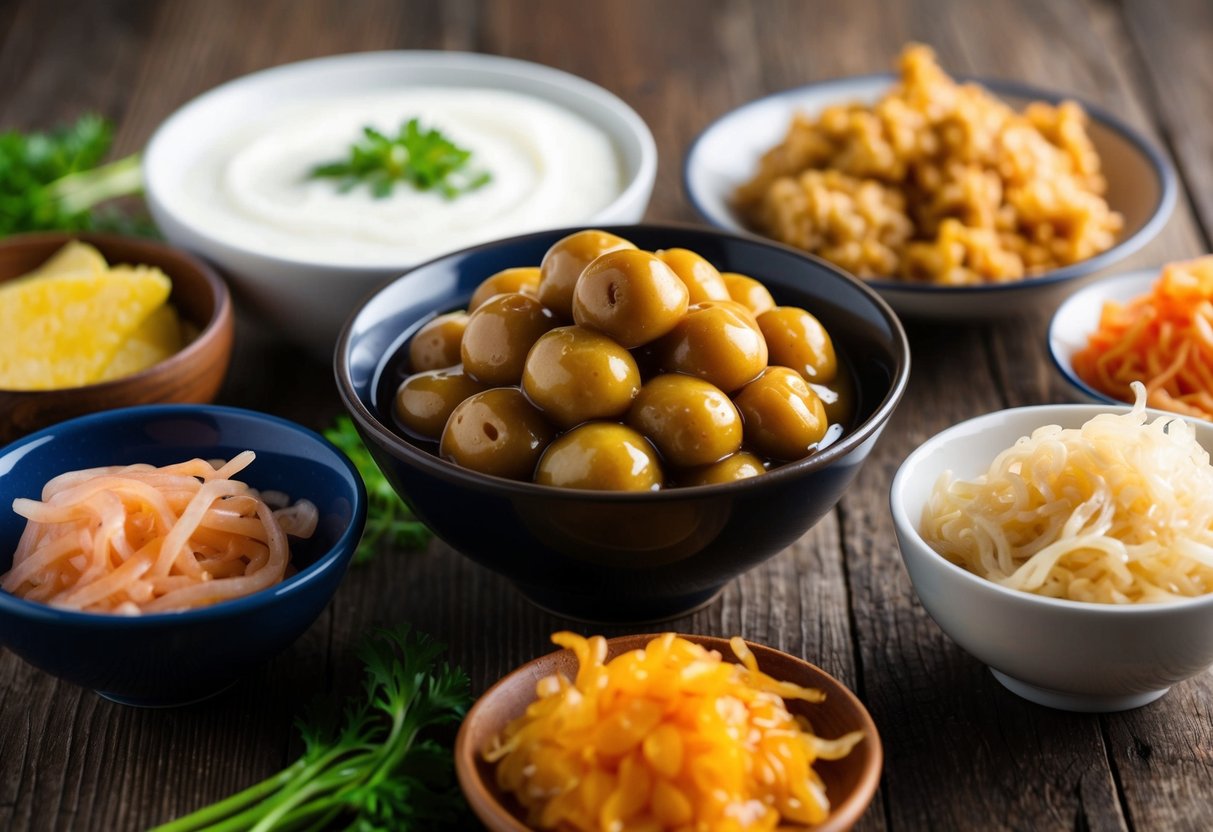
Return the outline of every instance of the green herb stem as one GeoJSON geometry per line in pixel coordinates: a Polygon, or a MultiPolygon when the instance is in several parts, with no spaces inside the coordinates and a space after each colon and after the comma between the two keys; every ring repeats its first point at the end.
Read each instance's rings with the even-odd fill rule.
{"type": "Polygon", "coordinates": [[[143,181],[141,166],[141,155],[137,153],[93,169],[70,174],[55,181],[49,187],[50,192],[58,199],[63,210],[73,213],[84,213],[97,205],[108,200],[142,193],[143,181]]]}

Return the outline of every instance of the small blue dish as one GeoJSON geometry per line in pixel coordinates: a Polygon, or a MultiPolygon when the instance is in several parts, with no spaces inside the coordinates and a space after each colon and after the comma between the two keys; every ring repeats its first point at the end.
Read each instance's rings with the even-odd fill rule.
{"type": "Polygon", "coordinates": [[[536,265],[554,242],[578,229],[553,230],[511,238],[448,255],[418,267],[369,297],[344,327],[334,359],[339,392],[376,461],[395,488],[439,537],[467,557],[506,576],[536,605],[569,617],[600,622],[636,622],[669,619],[710,602],[727,582],[787,547],[832,509],[869,454],[902,395],[909,375],[909,348],[898,318],[870,288],[823,261],[779,244],[688,226],[635,225],[604,228],[646,249],[684,247],[701,254],[721,270],[744,273],[763,281],[778,303],[808,308],[826,327],[855,382],[857,414],[840,440],[815,454],[754,478],[723,484],[638,493],[573,490],[491,477],[459,467],[406,438],[393,427],[392,403],[397,385],[407,374],[407,342],[417,328],[438,313],[464,307],[479,282],[506,267],[536,265]]]}
{"type": "MultiPolygon", "coordinates": [[[[1066,100],[1077,101],[1088,114],[1088,133],[1099,156],[1108,186],[1106,197],[1110,207],[1124,215],[1124,226],[1115,245],[1091,258],[1023,280],[972,286],[938,286],[887,279],[866,280],[903,318],[965,323],[1051,309],[1076,283],[1134,253],[1161,231],[1175,204],[1178,190],[1176,173],[1165,155],[1140,133],[1107,112],[1072,96],[1011,81],[979,78],[958,80],[977,82],[1017,110],[1036,100],[1056,104],[1066,100]]],[[[889,73],[830,79],[774,93],[742,105],[713,121],[690,145],[683,163],[683,185],[690,203],[708,224],[729,231],[748,231],[731,206],[735,190],[754,175],[760,156],[782,141],[796,112],[814,115],[831,105],[876,102],[898,79],[889,73]]]]}
{"type": "Polygon", "coordinates": [[[298,571],[276,586],[251,595],[196,610],[129,617],[62,610],[0,592],[0,643],[33,665],[64,680],[93,690],[118,703],[150,707],[181,705],[213,696],[293,642],[314,622],[337,589],[363,531],[367,500],[360,474],[340,451],[314,432],[277,417],[235,408],[204,405],[156,405],[121,409],[74,419],[34,433],[0,450],[0,572],[7,571],[26,521],[8,508],[16,497],[38,498],[46,481],[67,471],[108,465],[142,463],[163,465],[192,458],[228,458],[244,450],[254,450],[258,458],[239,478],[259,490],[276,490],[314,502],[321,518],[311,539],[291,542],[291,561],[298,571]]]}

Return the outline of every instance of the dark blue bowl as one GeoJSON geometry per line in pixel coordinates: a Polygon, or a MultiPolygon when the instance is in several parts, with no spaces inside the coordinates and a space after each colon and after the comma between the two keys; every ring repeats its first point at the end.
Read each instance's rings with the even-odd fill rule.
{"type": "Polygon", "coordinates": [[[258,458],[239,478],[258,489],[279,491],[315,502],[320,514],[318,529],[308,541],[292,541],[292,562],[299,571],[274,588],[198,610],[131,617],[65,611],[0,592],[0,644],[46,672],[125,704],[160,706],[182,704],[218,693],[257,665],[289,646],[313,623],[336,590],[360,538],[365,521],[366,497],[362,480],[347,458],[318,434],[283,419],[242,409],[203,405],[158,405],[122,409],[70,420],[28,436],[0,450],[0,572],[7,571],[26,521],[8,508],[16,497],[38,498],[46,481],[65,471],[115,464],[148,463],[162,465],[193,458],[227,458],[251,448],[258,458]]]}
{"type": "Polygon", "coordinates": [[[607,228],[646,249],[684,247],[698,252],[723,271],[737,271],[763,280],[779,304],[807,307],[823,322],[853,374],[858,390],[857,416],[841,440],[819,453],[756,478],[720,485],[680,488],[641,494],[567,490],[482,475],[444,461],[394,430],[391,408],[394,390],[404,375],[404,347],[415,329],[436,314],[464,306],[480,281],[502,268],[538,264],[549,246],[576,228],[520,236],[452,254],[417,267],[368,298],[346,324],[336,349],[335,368],[340,394],[379,465],[400,494],[444,541],[473,560],[505,575],[535,604],[568,616],[599,621],[640,621],[672,617],[710,601],[726,582],[789,546],[833,507],[870,452],[903,393],[909,374],[908,344],[898,319],[873,291],[826,262],[771,242],[691,227],[640,225],[607,228]]]}

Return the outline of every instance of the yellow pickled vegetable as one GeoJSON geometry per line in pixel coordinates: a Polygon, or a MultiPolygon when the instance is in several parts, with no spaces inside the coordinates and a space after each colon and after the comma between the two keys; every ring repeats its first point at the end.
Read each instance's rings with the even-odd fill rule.
{"type": "Polygon", "coordinates": [[[31,274],[0,284],[0,388],[12,390],[47,390],[84,385],[140,371],[179,350],[182,345],[181,325],[174,310],[166,304],[171,288],[170,280],[159,269],[142,266],[108,266],[99,252],[87,244],[72,241],[31,274]]]}
{"type": "Polygon", "coordinates": [[[80,273],[88,275],[99,275],[105,273],[109,267],[103,255],[92,245],[74,240],[64,245],[58,252],[28,276],[80,273]]]}
{"type": "Polygon", "coordinates": [[[606,663],[606,640],[561,632],[552,641],[575,652],[580,666],[573,681],[558,673],[537,682],[537,700],[484,751],[485,759],[496,764],[497,785],[517,798],[531,827],[582,832],[627,832],[770,830],[825,821],[830,808],[822,781],[812,767],[815,760],[843,758],[864,736],[858,731],[830,741],[815,736],[806,720],[789,712],[784,700],[823,701],[823,693],[771,678],[758,669],[756,660],[740,637],[729,642],[741,665],[725,661],[719,654],[669,632],[606,663]]]}
{"type": "Polygon", "coordinates": [[[113,358],[94,381],[106,381],[119,378],[139,372],[171,356],[181,349],[183,343],[182,324],[174,307],[166,303],[154,310],[123,344],[113,358]]]}

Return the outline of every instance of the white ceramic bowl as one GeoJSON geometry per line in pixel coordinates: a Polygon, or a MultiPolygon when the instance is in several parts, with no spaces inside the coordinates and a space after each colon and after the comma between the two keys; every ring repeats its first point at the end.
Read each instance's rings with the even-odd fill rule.
{"type": "Polygon", "coordinates": [[[1055,367],[1067,382],[1072,396],[1076,401],[1121,404],[1125,403],[1094,389],[1078,377],[1072,366],[1072,356],[1087,345],[1089,335],[1097,329],[1105,301],[1126,302],[1148,293],[1158,278],[1160,270],[1156,268],[1137,271],[1101,278],[1085,286],[1072,294],[1058,307],[1051,320],[1048,332],[1049,353],[1055,367]]]}
{"type": "Polygon", "coordinates": [[[153,216],[169,242],[197,253],[219,265],[231,279],[239,299],[287,335],[329,358],[341,325],[360,300],[378,286],[418,263],[405,260],[385,266],[336,259],[326,262],[292,257],[291,252],[259,250],[226,243],[186,217],[178,198],[185,176],[213,143],[231,131],[232,126],[253,121],[269,108],[317,97],[398,88],[413,85],[490,88],[526,94],[554,103],[589,120],[611,138],[622,164],[624,188],[617,198],[593,217],[576,219],[579,224],[602,225],[637,222],[643,217],[655,182],[657,156],[653,136],[641,118],[622,100],[601,87],[570,74],[538,64],[494,56],[453,52],[400,51],[350,54],[305,61],[261,71],[221,85],[184,105],[159,127],[145,151],[144,165],[147,199],[153,216]]]}
{"type": "MultiPolygon", "coordinates": [[[[917,532],[923,508],[941,472],[952,470],[958,478],[971,478],[985,471],[997,453],[1044,424],[1078,427],[1098,413],[1128,411],[1127,406],[1053,405],[1003,410],[963,422],[929,439],[907,458],[892,481],[891,507],[902,556],[912,583],[925,610],[957,644],[988,666],[1006,688],[1033,702],[1059,709],[1087,712],[1117,711],[1138,707],[1163,696],[1172,685],[1199,674],[1213,664],[1213,594],[1179,602],[1119,606],[1054,599],[1002,587],[952,564],[929,547],[917,532]]],[[[1213,450],[1213,424],[1193,421],[1197,437],[1203,446],[1213,450]]]]}
{"type": "MultiPolygon", "coordinates": [[[[1089,134],[1102,159],[1110,206],[1124,215],[1125,225],[1116,246],[1088,260],[1018,282],[967,287],[939,287],[876,279],[868,281],[903,318],[961,322],[996,318],[1052,308],[1073,285],[1071,281],[1093,274],[1137,250],[1161,230],[1174,205],[1177,191],[1175,172],[1165,156],[1133,130],[1101,109],[1082,103],[1089,116],[1089,134]]],[[[684,160],[684,188],[695,209],[711,225],[731,231],[748,231],[729,203],[737,187],[752,177],[760,156],[783,139],[795,112],[817,114],[830,105],[852,102],[871,103],[880,98],[895,80],[893,75],[881,74],[829,80],[777,93],[743,105],[712,123],[692,144],[684,160]]],[[[1055,103],[1072,97],[1006,81],[977,79],[984,86],[1017,109],[1036,99],[1055,103]]]]}

